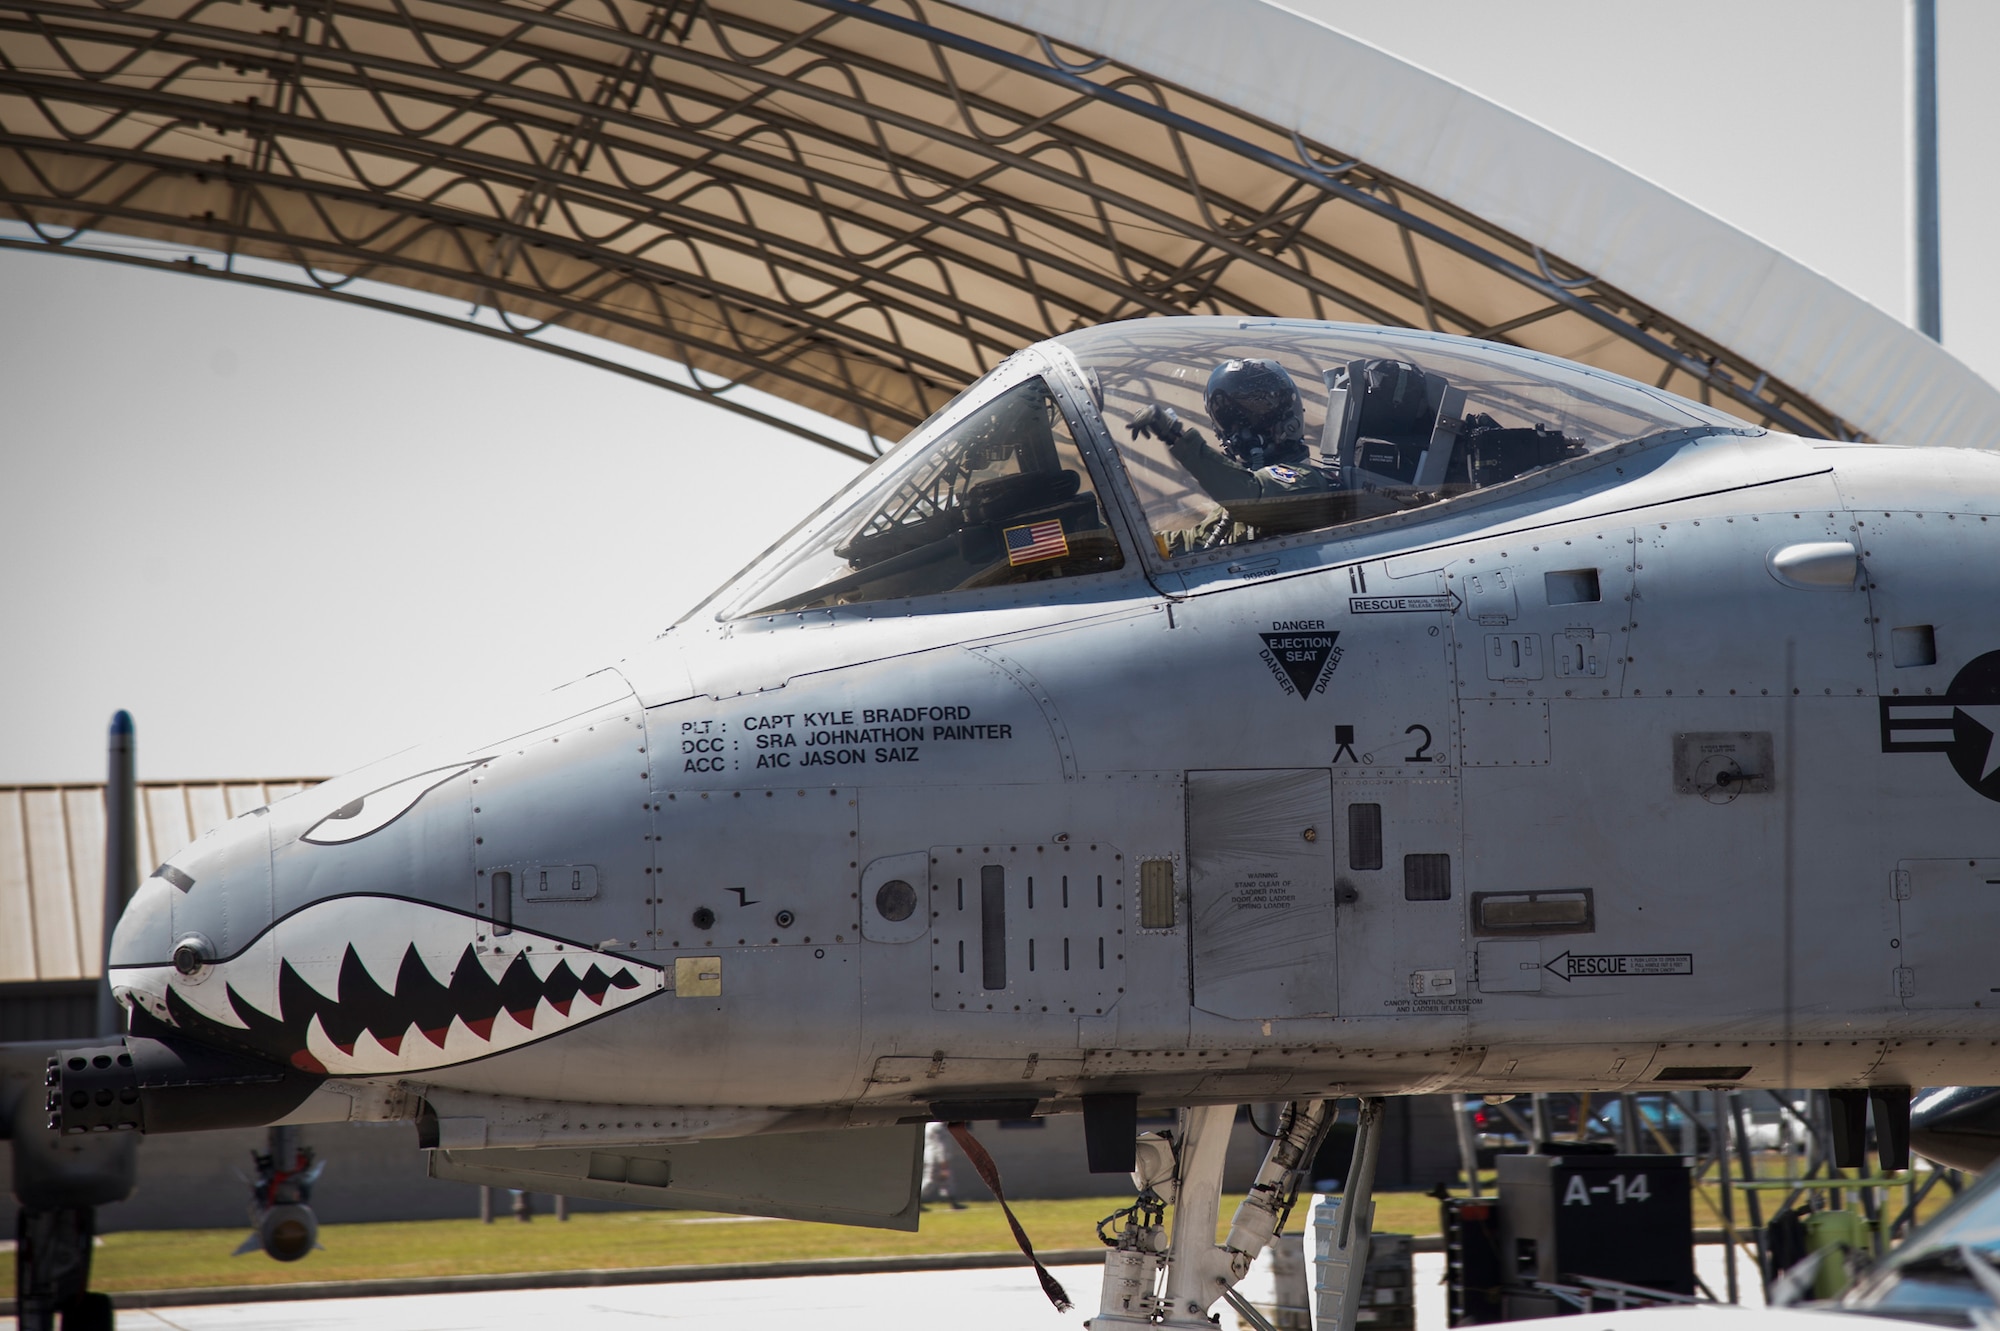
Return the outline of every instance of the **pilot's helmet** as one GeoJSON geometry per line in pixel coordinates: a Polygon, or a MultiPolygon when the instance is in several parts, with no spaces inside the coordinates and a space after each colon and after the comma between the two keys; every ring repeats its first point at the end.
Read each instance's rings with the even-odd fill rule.
{"type": "Polygon", "coordinates": [[[1302,401],[1294,381],[1281,365],[1269,359],[1250,358],[1225,361],[1212,371],[1204,391],[1205,406],[1225,452],[1254,466],[1294,459],[1304,453],[1302,401]]]}

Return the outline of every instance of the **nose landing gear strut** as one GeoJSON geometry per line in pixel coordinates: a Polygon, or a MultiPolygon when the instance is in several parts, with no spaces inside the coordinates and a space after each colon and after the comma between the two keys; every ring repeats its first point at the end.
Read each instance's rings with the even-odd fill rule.
{"type": "MultiPolygon", "coordinates": [[[[1170,1139],[1158,1134],[1141,1135],[1134,1181],[1141,1191],[1138,1203],[1106,1221],[1124,1219],[1117,1238],[1099,1232],[1115,1248],[1107,1256],[1101,1306],[1092,1328],[1155,1326],[1212,1329],[1209,1308],[1224,1299],[1257,1325],[1264,1321],[1234,1289],[1289,1215],[1301,1179],[1333,1118],[1334,1102],[1317,1100],[1289,1103],[1250,1192],[1236,1212],[1227,1240],[1219,1246],[1213,1239],[1219,1217],[1224,1158],[1235,1107],[1207,1106],[1182,1111],[1178,1132],[1170,1139]],[[1169,1204],[1175,1208],[1171,1240],[1163,1243],[1164,1211],[1169,1204]]],[[[1379,1142],[1382,1099],[1363,1099],[1356,1141],[1331,1257],[1347,1274],[1334,1324],[1344,1331],[1351,1325],[1349,1310],[1366,1267],[1367,1217],[1379,1142]]]]}

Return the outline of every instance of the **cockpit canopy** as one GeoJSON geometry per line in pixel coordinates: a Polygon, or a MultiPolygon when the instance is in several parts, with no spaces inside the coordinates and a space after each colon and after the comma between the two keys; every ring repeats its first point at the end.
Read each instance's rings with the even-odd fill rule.
{"type": "Polygon", "coordinates": [[[754,590],[734,613],[766,614],[923,596],[1118,570],[1125,562],[1091,472],[1081,456],[1072,428],[1036,358],[1015,358],[968,390],[911,438],[869,469],[806,526],[811,536],[788,541],[774,552],[776,575],[757,583],[758,565],[742,580],[754,590]]]}
{"type": "Polygon", "coordinates": [[[1646,436],[1707,426],[1741,427],[1739,419],[1622,378],[1521,350],[1446,335],[1301,321],[1200,318],[1134,321],[1081,330],[1054,340],[1087,381],[1160,555],[1169,557],[1286,534],[1336,527],[1439,503],[1646,436]],[[1278,460],[1227,448],[1204,392],[1215,366],[1249,358],[1275,363],[1289,373],[1303,403],[1305,455],[1278,460]],[[1147,416],[1169,408],[1186,428],[1180,435],[1143,428],[1147,416]]]}
{"type": "Polygon", "coordinates": [[[830,608],[1114,572],[1126,566],[1111,514],[1120,507],[1160,560],[1197,559],[1206,551],[1335,528],[1449,503],[1614,447],[1669,433],[1744,427],[1736,417],[1614,375],[1498,344],[1405,330],[1277,319],[1157,318],[1105,325],[1066,334],[1009,359],[954,400],[742,575],[719,600],[724,617],[830,608]]]}

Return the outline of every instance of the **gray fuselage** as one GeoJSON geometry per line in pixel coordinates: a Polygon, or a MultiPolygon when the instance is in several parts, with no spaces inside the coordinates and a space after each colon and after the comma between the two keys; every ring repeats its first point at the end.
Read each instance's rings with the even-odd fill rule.
{"type": "Polygon", "coordinates": [[[296,1027],[297,1065],[334,1074],[301,1118],[412,1092],[690,1108],[712,1133],[892,1121],[944,1100],[1073,1107],[1082,1092],[1133,1091],[1157,1105],[1449,1090],[1976,1083],[2000,1081],[2000,772],[2000,672],[1982,668],[2000,629],[2000,459],[1961,451],[1848,447],[1764,435],[1710,437],[1575,468],[1532,493],[1385,530],[1293,539],[1169,579],[1127,573],[1002,591],[950,613],[890,603],[679,625],[644,651],[469,743],[404,755],[229,824],[148,881],[119,930],[112,959],[120,989],[172,1024],[196,1004],[218,1028],[296,1027]],[[382,828],[347,842],[300,839],[346,801],[429,770],[444,775],[382,828]],[[1777,552],[1843,544],[1857,563],[1844,586],[1820,564],[1782,581],[1777,552]],[[188,987],[167,961],[183,936],[204,938],[216,960],[188,987]]]}

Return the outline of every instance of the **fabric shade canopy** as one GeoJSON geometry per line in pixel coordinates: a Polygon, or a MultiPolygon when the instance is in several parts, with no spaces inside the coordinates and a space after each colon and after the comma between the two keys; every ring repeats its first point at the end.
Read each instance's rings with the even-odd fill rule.
{"type": "Polygon", "coordinates": [[[656,380],[866,457],[1018,346],[1092,322],[1178,312],[1298,316],[1433,328],[1519,343],[1654,382],[1781,429],[1846,438],[1986,446],[2000,434],[2000,395],[1937,347],[1823,278],[1603,159],[1387,54],[1262,0],[979,0],[866,4],[851,0],[297,0],[252,6],[194,0],[0,0],[0,244],[165,266],[384,305],[611,363],[568,329],[688,366],[656,380]],[[852,440],[772,413],[742,391],[753,388],[859,428],[852,440]]]}

